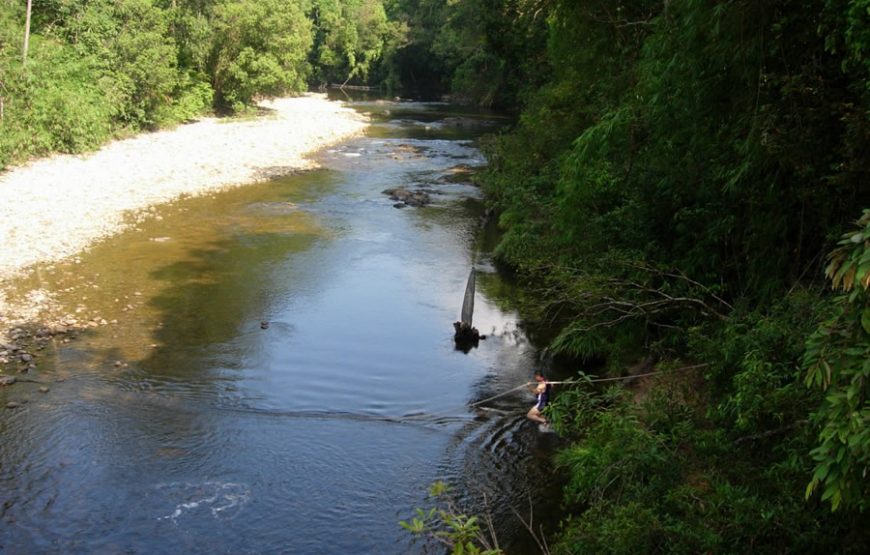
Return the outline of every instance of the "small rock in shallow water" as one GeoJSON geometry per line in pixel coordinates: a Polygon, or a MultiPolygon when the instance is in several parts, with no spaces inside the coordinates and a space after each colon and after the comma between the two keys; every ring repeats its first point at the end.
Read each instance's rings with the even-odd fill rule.
{"type": "MultiPolygon", "coordinates": [[[[387,189],[382,192],[387,195],[388,195],[390,199],[409,206],[418,207],[428,205],[431,201],[430,195],[425,191],[421,189],[414,191],[409,190],[404,187],[396,187],[398,188],[387,189]]],[[[393,206],[398,207],[395,203],[393,206]]]]}
{"type": "Polygon", "coordinates": [[[21,403],[12,401],[7,403],[6,406],[7,409],[13,409],[21,407],[22,405],[21,403]]]}
{"type": "Polygon", "coordinates": [[[48,393],[50,390],[50,388],[44,386],[39,388],[39,392],[42,393],[48,393]]]}
{"type": "Polygon", "coordinates": [[[0,386],[8,386],[13,384],[16,382],[16,378],[13,376],[0,376],[0,386]]]}

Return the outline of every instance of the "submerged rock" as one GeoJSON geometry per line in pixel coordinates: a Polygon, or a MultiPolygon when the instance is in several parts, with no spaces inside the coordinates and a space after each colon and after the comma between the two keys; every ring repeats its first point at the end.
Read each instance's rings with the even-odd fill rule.
{"type": "MultiPolygon", "coordinates": [[[[389,196],[391,200],[397,201],[407,206],[419,207],[427,205],[431,203],[431,197],[428,192],[421,190],[412,191],[404,187],[390,188],[382,192],[389,196]]],[[[399,207],[395,203],[393,207],[399,207]]]]}

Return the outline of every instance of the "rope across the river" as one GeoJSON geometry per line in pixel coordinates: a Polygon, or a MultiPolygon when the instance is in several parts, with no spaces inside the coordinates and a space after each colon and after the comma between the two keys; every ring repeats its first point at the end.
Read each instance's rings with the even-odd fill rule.
{"type": "MultiPolygon", "coordinates": [[[[304,411],[262,409],[244,406],[200,406],[213,410],[236,412],[262,416],[322,419],[361,419],[388,422],[396,424],[411,423],[437,422],[442,417],[447,417],[451,420],[464,418],[456,415],[461,411],[471,408],[498,410],[481,406],[536,384],[538,382],[526,382],[486,398],[433,413],[428,412],[407,414],[399,416],[326,410],[322,411],[302,410],[304,411]]],[[[646,377],[706,367],[710,364],[698,364],[696,365],[626,376],[601,378],[583,374],[577,379],[545,382],[554,385],[577,385],[606,382],[625,381],[646,377]]],[[[172,409],[193,408],[189,399],[180,404],[171,406],[172,409]]],[[[75,379],[100,377],[96,374],[80,374],[71,378],[75,379]]],[[[506,413],[513,413],[513,411],[498,411],[506,413]]],[[[151,398],[152,403],[160,400],[151,398]]],[[[37,381],[28,379],[19,381],[37,381]]],[[[518,414],[525,411],[516,411],[518,414]]]]}
{"type": "MultiPolygon", "coordinates": [[[[544,382],[553,385],[575,385],[619,381],[626,381],[646,377],[687,370],[702,368],[710,364],[700,364],[677,368],[619,377],[597,378],[585,375],[579,379],[574,380],[548,381],[544,382]]],[[[526,382],[515,387],[481,400],[476,401],[467,405],[459,406],[450,411],[444,411],[433,414],[408,415],[402,418],[412,419],[419,418],[430,418],[434,416],[448,414],[466,407],[466,406],[474,408],[533,385],[537,385],[537,382],[526,382]]]]}
{"type": "Polygon", "coordinates": [[[674,372],[702,368],[710,365],[706,363],[700,364],[676,368],[626,376],[605,378],[586,378],[578,380],[556,381],[546,381],[550,384],[571,384],[594,383],[628,380],[674,372]]]}

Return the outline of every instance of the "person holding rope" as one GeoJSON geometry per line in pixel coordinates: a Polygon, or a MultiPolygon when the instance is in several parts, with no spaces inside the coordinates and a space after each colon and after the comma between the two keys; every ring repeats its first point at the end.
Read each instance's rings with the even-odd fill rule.
{"type": "Polygon", "coordinates": [[[543,415],[543,411],[549,402],[552,388],[552,384],[547,381],[541,370],[534,370],[534,376],[535,382],[528,385],[530,391],[536,395],[536,404],[527,412],[527,418],[537,423],[543,427],[548,427],[548,422],[543,415]]]}

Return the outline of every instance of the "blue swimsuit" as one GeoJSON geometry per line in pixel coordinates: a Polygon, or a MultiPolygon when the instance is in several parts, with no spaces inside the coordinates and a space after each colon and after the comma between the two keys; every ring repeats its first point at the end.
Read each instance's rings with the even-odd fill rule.
{"type": "Polygon", "coordinates": [[[551,384],[547,383],[546,384],[545,390],[537,394],[537,402],[536,407],[539,411],[543,411],[543,410],[549,402],[549,398],[551,389],[551,384]]]}

